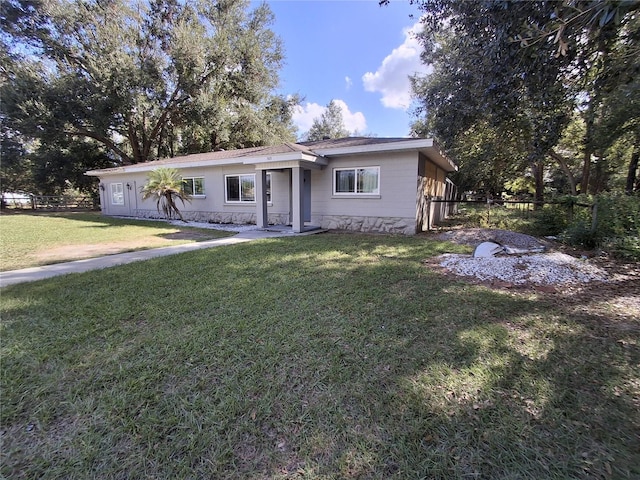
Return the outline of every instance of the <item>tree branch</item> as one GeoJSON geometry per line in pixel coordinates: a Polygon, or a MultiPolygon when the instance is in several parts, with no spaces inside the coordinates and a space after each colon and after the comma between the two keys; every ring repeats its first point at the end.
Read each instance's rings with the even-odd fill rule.
{"type": "Polygon", "coordinates": [[[123,164],[131,164],[132,162],[130,156],[120,148],[110,139],[98,133],[87,130],[81,129],[76,129],[74,130],[66,130],[63,132],[65,135],[76,136],[82,136],[86,137],[91,138],[103,144],[108,148],[114,153],[120,157],[123,164]]]}
{"type": "Polygon", "coordinates": [[[571,191],[571,195],[575,195],[577,194],[575,178],[573,174],[569,168],[566,159],[556,151],[552,149],[547,154],[558,163],[560,167],[566,175],[568,179],[571,191]]]}

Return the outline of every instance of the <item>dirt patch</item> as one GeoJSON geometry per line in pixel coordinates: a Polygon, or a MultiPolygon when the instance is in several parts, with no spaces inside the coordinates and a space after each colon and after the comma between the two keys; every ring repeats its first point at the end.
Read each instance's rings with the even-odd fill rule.
{"type": "Polygon", "coordinates": [[[166,242],[160,241],[156,243],[152,243],[147,239],[142,239],[137,241],[133,240],[122,242],[118,242],[95,244],[66,245],[35,253],[33,256],[39,263],[55,263],[65,261],[70,261],[96,257],[144,249],[166,246],[166,242]]]}
{"type": "Polygon", "coordinates": [[[211,236],[206,234],[195,231],[180,231],[176,232],[158,235],[158,236],[167,240],[184,240],[201,241],[211,239],[211,236]]]}
{"type": "Polygon", "coordinates": [[[37,252],[31,256],[40,264],[47,264],[78,260],[139,250],[163,247],[186,242],[193,241],[197,242],[212,239],[213,237],[202,232],[191,230],[186,230],[157,235],[155,238],[143,238],[136,240],[130,240],[115,242],[108,242],[96,244],[88,244],[66,245],[49,249],[45,251],[37,252]]]}

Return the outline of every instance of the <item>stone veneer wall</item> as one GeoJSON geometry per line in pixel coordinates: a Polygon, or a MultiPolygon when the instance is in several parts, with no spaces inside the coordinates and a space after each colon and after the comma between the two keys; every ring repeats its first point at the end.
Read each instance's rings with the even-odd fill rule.
{"type": "MultiPolygon", "coordinates": [[[[325,215],[312,219],[312,223],[316,225],[320,224],[321,228],[329,229],[353,231],[367,233],[396,233],[408,235],[412,235],[416,233],[415,219],[400,217],[381,217],[325,215]]],[[[186,211],[182,212],[184,219],[190,221],[240,225],[256,223],[256,213],[220,212],[186,211]]],[[[269,214],[269,224],[276,225],[286,225],[290,223],[287,214],[269,214]]],[[[133,212],[134,216],[141,218],[165,218],[155,210],[148,210],[138,209],[133,212]]]]}
{"type": "MultiPolygon", "coordinates": [[[[216,212],[194,211],[183,211],[182,214],[185,220],[197,222],[208,223],[233,224],[237,225],[252,224],[256,225],[256,214],[243,212],[216,212]]],[[[134,216],[141,218],[150,218],[154,219],[163,218],[165,217],[156,210],[147,210],[139,209],[134,211],[134,216]]],[[[269,214],[268,221],[271,224],[289,224],[288,214],[269,214]]]]}
{"type": "Polygon", "coordinates": [[[416,233],[415,219],[411,218],[397,217],[336,216],[325,215],[321,217],[320,223],[322,228],[355,231],[369,233],[398,233],[408,235],[412,235],[416,233]]]}

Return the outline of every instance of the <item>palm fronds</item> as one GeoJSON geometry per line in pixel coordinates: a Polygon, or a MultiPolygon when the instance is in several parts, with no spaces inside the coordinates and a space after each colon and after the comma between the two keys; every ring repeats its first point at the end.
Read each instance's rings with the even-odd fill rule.
{"type": "Polygon", "coordinates": [[[163,213],[167,219],[172,219],[174,215],[179,216],[180,220],[185,221],[174,199],[177,198],[181,200],[184,206],[184,201],[190,201],[190,196],[184,191],[182,178],[178,170],[173,168],[160,167],[149,173],[147,182],[142,188],[142,196],[143,200],[150,198],[157,198],[156,205],[159,213],[163,213]]]}

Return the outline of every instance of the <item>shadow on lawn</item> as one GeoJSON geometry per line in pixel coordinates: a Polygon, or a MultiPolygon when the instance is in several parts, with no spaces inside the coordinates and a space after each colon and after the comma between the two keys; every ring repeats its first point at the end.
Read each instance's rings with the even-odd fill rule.
{"type": "Polygon", "coordinates": [[[609,319],[538,297],[509,294],[448,279],[423,267],[421,260],[452,246],[396,237],[328,235],[267,241],[181,255],[3,291],[5,334],[3,429],[10,437],[2,473],[8,476],[54,478],[57,473],[73,471],[78,477],[94,472],[105,478],[133,476],[225,478],[632,478],[639,473],[637,382],[638,347],[627,330],[614,328],[609,319]]]}

